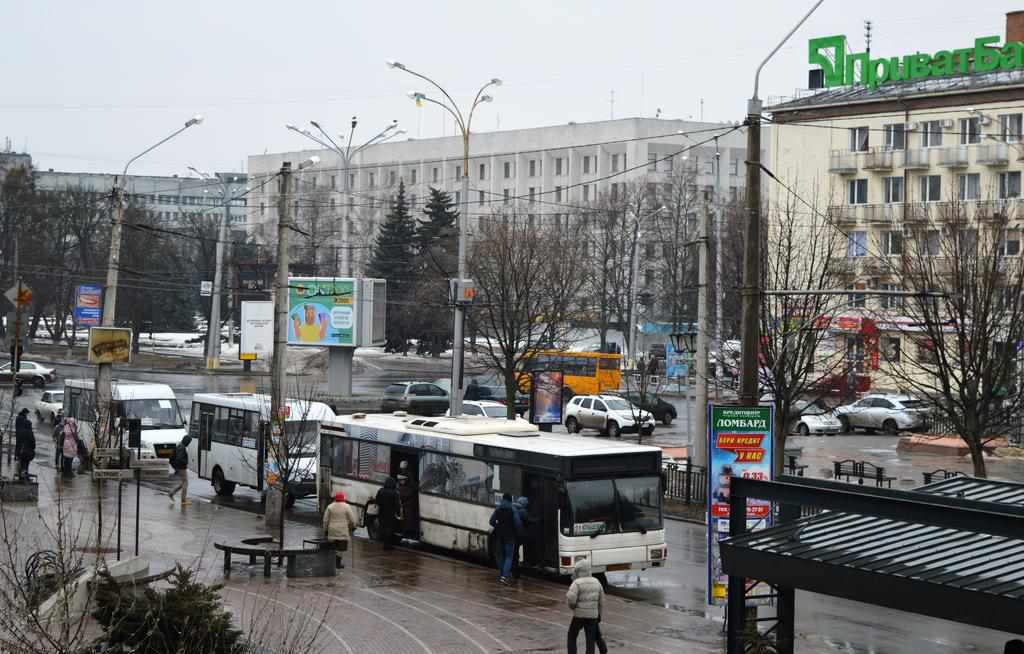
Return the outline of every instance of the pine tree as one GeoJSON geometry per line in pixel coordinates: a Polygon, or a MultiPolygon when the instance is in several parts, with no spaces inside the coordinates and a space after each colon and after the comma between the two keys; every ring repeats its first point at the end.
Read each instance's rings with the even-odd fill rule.
{"type": "MultiPolygon", "coordinates": [[[[418,262],[420,277],[416,293],[420,306],[445,307],[449,303],[448,279],[457,275],[458,221],[459,214],[449,194],[436,188],[430,188],[430,196],[423,211],[426,219],[418,221],[417,232],[418,262]]],[[[451,344],[452,319],[450,311],[431,311],[425,313],[419,323],[419,342],[418,353],[439,357],[451,344]]]]}
{"type": "Polygon", "coordinates": [[[447,253],[454,252],[457,247],[457,227],[459,214],[449,193],[439,189],[430,187],[430,196],[423,210],[426,220],[417,220],[416,239],[418,251],[422,254],[426,254],[429,249],[439,246],[447,253]]]}
{"type": "Polygon", "coordinates": [[[368,269],[369,275],[387,280],[388,290],[388,300],[386,350],[406,352],[411,334],[411,306],[417,276],[416,253],[416,224],[410,214],[405,194],[404,182],[401,182],[391,208],[379,230],[368,269]]]}

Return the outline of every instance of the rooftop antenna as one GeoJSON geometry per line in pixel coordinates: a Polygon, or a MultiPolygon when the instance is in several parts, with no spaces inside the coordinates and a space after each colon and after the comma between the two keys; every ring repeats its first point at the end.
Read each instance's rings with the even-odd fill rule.
{"type": "Polygon", "coordinates": [[[614,111],[615,95],[615,91],[611,89],[610,94],[610,119],[614,121],[614,111]]]}
{"type": "Polygon", "coordinates": [[[864,35],[866,46],[866,53],[869,58],[870,56],[871,48],[872,32],[873,26],[871,20],[864,20],[864,35]]]}
{"type": "Polygon", "coordinates": [[[699,113],[700,121],[703,122],[704,120],[704,100],[701,96],[700,101],[700,109],[699,113]]]}

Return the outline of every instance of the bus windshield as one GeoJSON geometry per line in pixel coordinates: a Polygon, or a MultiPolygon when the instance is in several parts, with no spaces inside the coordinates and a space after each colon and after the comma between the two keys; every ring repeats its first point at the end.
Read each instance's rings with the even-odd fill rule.
{"type": "Polygon", "coordinates": [[[566,482],[566,486],[570,505],[568,515],[570,523],[563,528],[563,534],[577,536],[604,533],[619,533],[656,530],[662,527],[660,503],[660,481],[657,476],[646,477],[577,481],[566,482]]]}
{"type": "Polygon", "coordinates": [[[142,429],[161,429],[180,428],[185,426],[176,399],[136,399],[123,401],[124,415],[130,418],[140,418],[142,429]]]}

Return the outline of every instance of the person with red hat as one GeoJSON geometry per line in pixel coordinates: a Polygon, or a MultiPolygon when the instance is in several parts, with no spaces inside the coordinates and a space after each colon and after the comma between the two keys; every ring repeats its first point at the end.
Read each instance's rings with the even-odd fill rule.
{"type": "Polygon", "coordinates": [[[337,552],[337,568],[345,568],[342,560],[342,553],[347,551],[350,538],[358,524],[358,516],[352,506],[347,503],[343,492],[339,491],[335,493],[335,501],[326,508],[323,518],[323,528],[325,538],[333,543],[337,552]]]}

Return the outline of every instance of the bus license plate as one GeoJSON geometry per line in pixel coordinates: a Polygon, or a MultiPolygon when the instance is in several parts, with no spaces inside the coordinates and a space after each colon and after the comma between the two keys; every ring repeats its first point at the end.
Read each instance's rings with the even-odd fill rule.
{"type": "Polygon", "coordinates": [[[606,571],[612,572],[616,571],[620,571],[629,570],[631,566],[625,562],[621,564],[613,564],[606,566],[606,571]]]}

